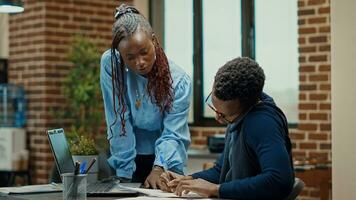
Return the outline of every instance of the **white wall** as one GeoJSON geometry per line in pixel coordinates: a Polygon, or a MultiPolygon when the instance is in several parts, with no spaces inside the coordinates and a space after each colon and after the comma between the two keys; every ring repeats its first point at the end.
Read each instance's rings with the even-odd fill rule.
{"type": "Polygon", "coordinates": [[[333,200],[352,200],[356,199],[356,44],[356,11],[356,0],[331,0],[331,75],[332,97],[332,168],[332,190],[333,200]]]}
{"type": "Polygon", "coordinates": [[[4,14],[0,13],[0,58],[8,58],[9,54],[9,43],[8,39],[9,37],[8,18],[8,14],[4,14]]]}

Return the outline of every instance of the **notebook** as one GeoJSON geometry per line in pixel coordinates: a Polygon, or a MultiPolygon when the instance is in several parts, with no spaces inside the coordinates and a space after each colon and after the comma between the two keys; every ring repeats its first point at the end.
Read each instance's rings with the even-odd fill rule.
{"type": "MultiPolygon", "coordinates": [[[[59,129],[47,130],[47,134],[49,141],[51,149],[53,153],[59,174],[68,173],[73,173],[75,168],[71,153],[66,139],[64,130],[61,128],[59,129]]],[[[138,196],[139,192],[132,190],[126,187],[138,187],[141,185],[138,183],[128,183],[130,184],[123,183],[119,183],[119,179],[108,179],[108,180],[91,183],[87,184],[87,196],[115,196],[119,197],[138,196]]]]}

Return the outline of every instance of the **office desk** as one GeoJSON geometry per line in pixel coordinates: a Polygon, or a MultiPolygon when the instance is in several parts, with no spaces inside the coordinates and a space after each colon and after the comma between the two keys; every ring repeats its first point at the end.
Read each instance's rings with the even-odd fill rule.
{"type": "MultiPolygon", "coordinates": [[[[20,198],[19,200],[23,199],[24,200],[63,200],[62,193],[43,193],[41,194],[23,195],[10,195],[14,197],[20,198]]],[[[87,197],[87,200],[109,200],[120,199],[120,197],[92,197],[87,197]]],[[[155,198],[158,200],[161,198],[157,197],[155,198]]],[[[170,199],[174,200],[177,198],[171,198],[170,199]]],[[[126,197],[121,197],[122,198],[128,198],[126,197]]],[[[186,199],[190,199],[192,198],[188,198],[186,199]]],[[[1,195],[0,198],[1,200],[1,195]]],[[[162,198],[165,199],[167,198],[162,198]]],[[[216,198],[211,198],[214,199],[216,198]]],[[[11,200],[10,198],[9,200],[11,200]]]]}

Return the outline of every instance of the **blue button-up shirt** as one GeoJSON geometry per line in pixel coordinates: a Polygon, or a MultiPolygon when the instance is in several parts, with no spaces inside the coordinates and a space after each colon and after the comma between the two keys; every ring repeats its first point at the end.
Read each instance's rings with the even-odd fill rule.
{"type": "MultiPolygon", "coordinates": [[[[187,121],[191,96],[191,81],[188,75],[180,68],[172,62],[169,62],[170,70],[173,81],[173,88],[174,98],[171,110],[162,114],[157,106],[151,100],[147,92],[147,78],[137,74],[127,67],[124,73],[127,90],[125,96],[125,101],[127,108],[125,115],[125,122],[126,136],[120,136],[121,130],[120,116],[117,116],[117,122],[112,128],[112,134],[110,128],[116,118],[113,105],[111,70],[111,51],[108,50],[102,54],[101,63],[100,81],[104,103],[108,137],[110,144],[111,156],[108,160],[110,166],[116,170],[116,175],[120,177],[131,178],[133,173],[136,169],[134,160],[137,154],[144,155],[156,154],[154,164],[179,173],[184,173],[187,159],[187,149],[190,143],[190,135],[187,121]],[[134,103],[138,100],[142,103],[137,109],[134,103]]],[[[117,97],[115,97],[116,108],[120,114],[120,110],[117,97]]]]}

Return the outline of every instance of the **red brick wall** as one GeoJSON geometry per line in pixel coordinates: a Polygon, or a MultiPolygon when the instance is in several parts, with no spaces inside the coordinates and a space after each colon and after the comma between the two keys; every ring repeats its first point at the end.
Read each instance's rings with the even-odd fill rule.
{"type": "Polygon", "coordinates": [[[300,0],[298,3],[299,45],[299,60],[300,64],[299,73],[300,86],[299,101],[299,123],[298,130],[292,135],[294,139],[296,147],[296,154],[308,157],[319,157],[323,159],[331,160],[331,96],[330,45],[330,0],[300,0]]]}
{"type": "Polygon", "coordinates": [[[48,183],[49,172],[53,164],[53,157],[49,148],[48,142],[44,131],[49,128],[58,127],[58,122],[51,115],[52,110],[64,107],[64,99],[61,93],[60,87],[68,71],[72,66],[67,60],[67,53],[70,45],[71,39],[74,34],[83,34],[93,39],[102,53],[111,43],[111,29],[113,22],[113,13],[116,6],[123,1],[101,0],[74,0],[45,0],[41,1],[33,0],[24,0],[25,11],[20,14],[10,15],[10,29],[9,82],[12,83],[22,84],[25,88],[28,100],[28,120],[27,125],[28,147],[30,151],[30,166],[33,179],[35,183],[48,183]]]}
{"type": "MultiPolygon", "coordinates": [[[[300,88],[299,99],[299,125],[297,130],[291,135],[294,141],[295,147],[294,153],[295,157],[300,156],[304,156],[308,158],[315,158],[321,161],[326,160],[331,161],[331,72],[330,61],[331,57],[330,48],[331,41],[330,26],[330,0],[298,0],[299,48],[299,60],[300,64],[299,71],[300,88]]],[[[320,195],[318,188],[306,187],[303,192],[306,196],[302,199],[319,199],[320,195]]],[[[308,187],[310,181],[305,180],[308,187]]]]}

